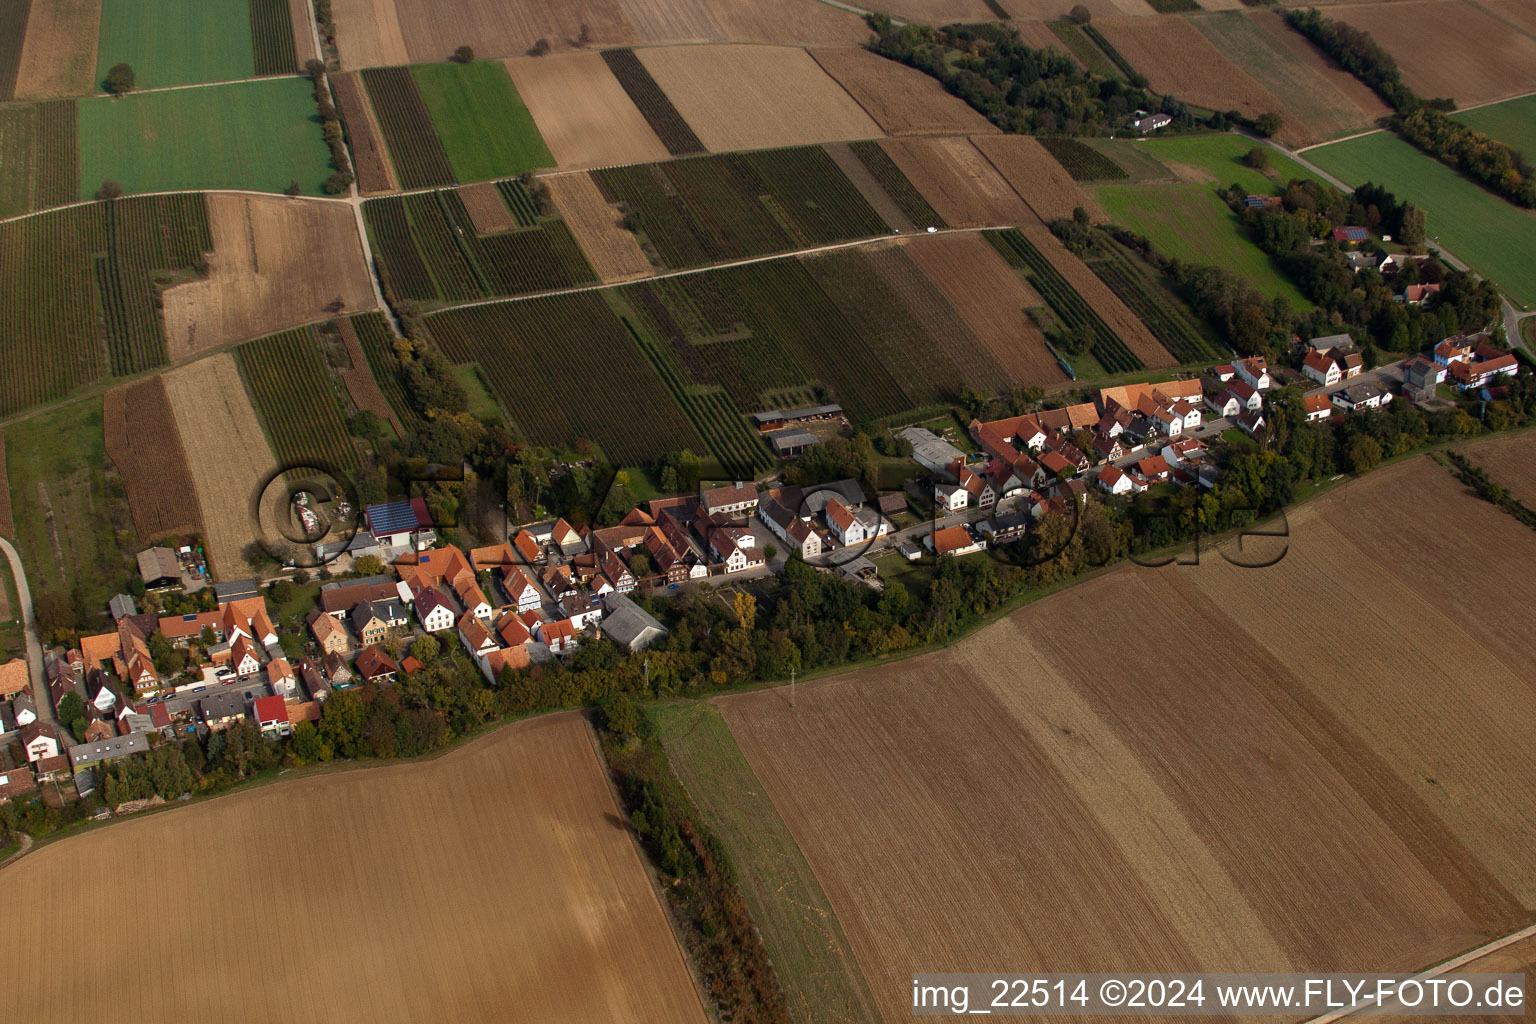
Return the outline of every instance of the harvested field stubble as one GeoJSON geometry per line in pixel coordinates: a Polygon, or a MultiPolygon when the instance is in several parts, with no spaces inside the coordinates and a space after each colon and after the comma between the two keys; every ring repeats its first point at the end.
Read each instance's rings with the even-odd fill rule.
{"type": "Polygon", "coordinates": [[[639,50],[635,53],[709,151],[722,151],[777,147],[876,137],[883,134],[873,119],[801,48],[760,46],[709,45],[639,50]]]}
{"type": "Polygon", "coordinates": [[[1523,739],[1536,725],[1530,694],[1536,675],[1517,624],[1536,600],[1536,534],[1475,497],[1427,458],[1392,466],[1293,512],[1285,557],[1265,570],[1241,570],[1206,550],[1197,566],[1123,570],[1079,585],[1014,614],[947,651],[802,688],[795,709],[774,690],[721,699],[724,718],[820,880],[889,1023],[908,1020],[909,973],[1021,958],[1039,970],[1415,970],[1529,921],[1535,904],[1526,836],[1536,824],[1536,774],[1523,739]],[[1153,649],[1102,651],[1059,641],[1106,607],[1157,607],[1181,621],[1201,624],[1175,660],[1153,649]],[[1404,548],[1418,552],[1434,573],[1400,559],[1404,548]],[[1346,644],[1317,644],[1319,634],[1349,636],[1346,644]]]}
{"type": "Polygon", "coordinates": [[[812,48],[809,53],[827,73],[837,80],[888,135],[913,135],[951,133],[977,134],[999,132],[997,128],[964,101],[946,91],[938,81],[918,70],[880,56],[862,47],[812,48]]]}
{"type": "Polygon", "coordinates": [[[1511,437],[1496,437],[1456,446],[1454,450],[1465,456],[1484,470],[1513,497],[1530,507],[1536,508],[1536,436],[1527,432],[1511,437]]]}
{"type": "Polygon", "coordinates": [[[11,503],[11,497],[8,474],[6,468],[5,441],[3,430],[0,430],[0,535],[14,538],[16,533],[11,503]]]}
{"type": "Polygon", "coordinates": [[[356,72],[331,75],[329,80],[348,134],[359,190],[367,195],[397,189],[399,185],[386,152],[382,134],[368,97],[356,72]]]}
{"type": "Polygon", "coordinates": [[[502,198],[495,182],[483,182],[459,187],[456,191],[477,233],[482,235],[498,233],[515,229],[519,225],[502,198]]]}
{"type": "Polygon", "coordinates": [[[577,167],[663,160],[670,154],[609,67],[601,53],[583,52],[536,58],[509,59],[506,64],[521,97],[531,113],[559,167],[577,167]]]}
{"type": "Polygon", "coordinates": [[[123,980],[110,988],[23,983],[6,986],[0,1005],[7,1019],[102,1018],[129,1021],[205,1019],[216,1002],[225,1021],[304,1021],[440,1019],[470,1022],[631,1021],[637,1024],[704,1024],[707,1017],[629,830],[615,826],[619,813],[585,721],[572,713],[512,725],[434,760],[340,772],[246,791],[103,828],[39,850],[7,870],[27,890],[12,907],[13,920],[39,927],[53,915],[46,893],[65,878],[75,880],[100,910],[69,939],[123,980]],[[166,881],[228,895],[225,925],[211,933],[171,900],[140,908],[109,897],[106,868],[126,862],[175,865],[155,872],[166,881]],[[274,863],[366,865],[367,878],[339,873],[347,881],[309,891],[304,915],[262,914],[253,908],[289,899],[292,881],[269,869],[274,863]],[[175,982],[177,965],[203,957],[221,963],[217,989],[175,982]],[[333,956],[261,958],[242,955],[251,949],[297,948],[313,933],[325,934],[333,956]],[[134,950],[130,934],[154,934],[166,954],[148,965],[134,950]],[[523,884],[506,886],[504,870],[515,863],[523,884]]]}
{"type": "Polygon", "coordinates": [[[400,424],[370,368],[363,348],[350,318],[342,318],[336,322],[349,359],[349,367],[340,374],[352,403],[360,410],[370,411],[399,430],[400,424]]]}
{"type": "Polygon", "coordinates": [[[168,351],[174,363],[209,348],[323,318],[338,298],[348,313],[373,308],[376,302],[353,215],[345,203],[212,193],[207,197],[214,247],[207,278],[172,287],[163,294],[168,351]]]}
{"type": "Polygon", "coordinates": [[[144,543],[166,535],[201,532],[200,506],[184,451],[182,439],[162,377],[156,377],[111,389],[104,396],[103,427],[105,450],[123,482],[138,539],[144,543]]]}
{"type": "Polygon", "coordinates": [[[1043,334],[1023,310],[1045,304],[980,235],[970,233],[912,239],[905,247],[912,259],[935,284],[1014,382],[1021,385],[1059,383],[1065,376],[1045,346],[1043,334]]]}
{"type": "Polygon", "coordinates": [[[394,0],[332,0],[332,12],[336,24],[342,67],[349,69],[399,65],[410,62],[394,0]]]}
{"type": "Polygon", "coordinates": [[[1038,218],[984,156],[966,138],[907,138],[883,140],[880,145],[944,220],[952,227],[977,227],[1038,223],[1038,218]]]}
{"type": "Polygon", "coordinates": [[[606,201],[588,173],[552,175],[544,179],[565,222],[603,283],[631,280],[653,274],[654,268],[632,233],[622,227],[618,210],[606,201]]]}
{"type": "Polygon", "coordinates": [[[101,4],[101,0],[34,0],[27,23],[15,85],[16,99],[43,99],[87,95],[94,91],[101,4]]]}
{"type": "Polygon", "coordinates": [[[636,41],[635,29],[628,23],[617,0],[522,0],[516,4],[493,0],[455,0],[447,17],[442,0],[393,0],[411,62],[444,61],[458,46],[469,40],[481,56],[504,57],[525,54],[539,39],[546,39],[553,49],[576,48],[584,35],[591,46],[621,45],[636,41]]]}
{"type": "Polygon", "coordinates": [[[1062,166],[1036,139],[1027,135],[998,135],[972,136],[971,141],[1024,200],[1041,220],[1047,222],[1072,217],[1076,208],[1083,207],[1095,223],[1107,221],[1107,215],[1091,197],[1083,191],[1062,166]]]}

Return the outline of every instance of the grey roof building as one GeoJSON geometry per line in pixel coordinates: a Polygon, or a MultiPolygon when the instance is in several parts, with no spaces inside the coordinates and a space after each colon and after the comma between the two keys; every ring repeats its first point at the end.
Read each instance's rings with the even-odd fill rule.
{"type": "Polygon", "coordinates": [[[122,594],[116,594],[109,602],[109,609],[114,621],[133,616],[138,614],[135,602],[130,595],[122,594]]]}
{"type": "Polygon", "coordinates": [[[254,597],[259,595],[259,588],[257,582],[253,579],[244,579],[214,585],[215,596],[221,604],[231,601],[254,597]]]}
{"type": "Polygon", "coordinates": [[[942,473],[956,459],[964,460],[964,454],[960,449],[933,432],[921,427],[908,427],[897,435],[913,444],[913,459],[932,472],[942,473]]]}
{"type": "Polygon", "coordinates": [[[154,547],[138,552],[137,559],[139,572],[147,589],[155,589],[172,586],[181,583],[181,568],[174,551],[167,547],[154,547]]]}
{"type": "Polygon", "coordinates": [[[131,732],[125,735],[99,741],[76,745],[69,748],[69,757],[71,766],[77,768],[109,761],[136,753],[144,753],[149,750],[148,735],[142,732],[131,732]]]}
{"type": "Polygon", "coordinates": [[[631,598],[614,591],[605,595],[604,602],[607,613],[601,621],[601,630],[615,642],[632,652],[642,649],[667,635],[668,631],[659,621],[641,608],[631,598]]]}

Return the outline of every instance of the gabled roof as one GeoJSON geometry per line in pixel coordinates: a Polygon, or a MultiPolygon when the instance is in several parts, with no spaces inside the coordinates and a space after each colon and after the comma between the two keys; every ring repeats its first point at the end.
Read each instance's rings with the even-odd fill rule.
{"type": "Polygon", "coordinates": [[[540,546],[526,529],[521,529],[513,538],[513,545],[526,562],[536,561],[541,553],[540,546]]]}
{"type": "Polygon", "coordinates": [[[399,667],[382,649],[374,644],[364,648],[355,661],[353,667],[357,674],[365,678],[372,678],[382,675],[398,672],[399,667]]]}
{"type": "Polygon", "coordinates": [[[1143,477],[1150,478],[1166,474],[1170,468],[1166,460],[1160,455],[1154,455],[1141,459],[1135,466],[1143,477]]]}
{"type": "Polygon", "coordinates": [[[465,642],[472,650],[479,651],[484,649],[488,645],[494,646],[494,642],[489,631],[480,620],[471,613],[467,612],[458,620],[457,627],[465,642]]]}
{"type": "Polygon", "coordinates": [[[253,712],[258,724],[289,721],[289,715],[288,706],[282,696],[266,696],[257,698],[253,703],[253,712]]]}
{"type": "Polygon", "coordinates": [[[497,545],[475,548],[470,551],[469,555],[473,568],[477,571],[482,571],[505,565],[511,565],[517,561],[511,545],[507,543],[497,545]]]}
{"type": "Polygon", "coordinates": [[[853,526],[857,521],[848,507],[836,498],[832,498],[828,500],[825,510],[828,520],[836,525],[839,530],[845,532],[853,526]]]}
{"type": "Polygon", "coordinates": [[[1258,393],[1254,387],[1240,378],[1235,378],[1228,382],[1227,391],[1244,404],[1258,393]]]}
{"type": "Polygon", "coordinates": [[[1314,350],[1308,352],[1303,361],[1303,367],[1325,374],[1337,366],[1333,358],[1314,350]]]}
{"type": "Polygon", "coordinates": [[[1331,401],[1326,394],[1303,395],[1302,404],[1304,413],[1311,414],[1321,411],[1331,411],[1331,401]]]}
{"type": "Polygon", "coordinates": [[[944,554],[952,551],[971,546],[974,542],[969,532],[962,526],[955,526],[935,531],[932,536],[932,545],[936,554],[944,554]]]}
{"type": "Polygon", "coordinates": [[[385,503],[368,506],[365,510],[365,517],[374,535],[411,532],[432,524],[423,499],[412,499],[385,503]]]}

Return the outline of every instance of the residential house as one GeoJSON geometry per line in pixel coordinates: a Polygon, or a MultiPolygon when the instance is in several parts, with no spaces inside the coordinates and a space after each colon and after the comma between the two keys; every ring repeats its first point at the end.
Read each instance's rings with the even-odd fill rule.
{"type": "Polygon", "coordinates": [[[1256,412],[1262,408],[1263,400],[1261,390],[1240,379],[1234,379],[1228,386],[1228,392],[1236,397],[1245,411],[1256,412]]]}
{"type": "Polygon", "coordinates": [[[1125,455],[1125,449],[1118,437],[1095,431],[1093,441],[1093,447],[1101,461],[1108,462],[1116,461],[1125,455]]]}
{"type": "Polygon", "coordinates": [[[820,535],[792,510],[786,507],[779,501],[775,492],[771,491],[761,498],[757,511],[758,517],[770,531],[804,559],[816,557],[822,553],[822,543],[820,535]]]}
{"type": "Polygon", "coordinates": [[[726,532],[716,530],[711,538],[711,547],[719,560],[724,564],[726,573],[730,574],[745,571],[749,564],[749,556],[726,532]]]}
{"type": "MultiPolygon", "coordinates": [[[[544,588],[556,601],[567,595],[579,593],[571,568],[568,564],[549,565],[539,576],[544,588]]],[[[651,530],[660,538],[662,543],[666,543],[664,537],[656,527],[651,530]]]]}
{"type": "Polygon", "coordinates": [[[1315,394],[1302,397],[1302,406],[1306,422],[1316,422],[1328,420],[1331,416],[1332,404],[1328,396],[1324,394],[1315,394]]]}
{"type": "Polygon", "coordinates": [[[325,584],[321,588],[319,599],[321,609],[341,623],[357,605],[365,601],[410,600],[414,589],[410,582],[397,581],[388,576],[380,575],[358,580],[325,584]]]}
{"type": "Polygon", "coordinates": [[[1251,357],[1237,361],[1234,365],[1237,378],[1250,387],[1261,392],[1268,389],[1272,386],[1272,379],[1268,371],[1266,361],[1261,357],[1251,357]]]}
{"type": "Polygon", "coordinates": [[[958,556],[984,550],[985,542],[973,536],[965,526],[954,526],[930,532],[924,538],[925,544],[938,556],[958,556]]]}
{"type": "Polygon", "coordinates": [[[34,701],[30,693],[23,692],[13,697],[10,704],[16,726],[26,726],[38,720],[34,701]]]}
{"type": "MultiPolygon", "coordinates": [[[[367,683],[375,684],[392,681],[399,670],[398,664],[379,647],[369,646],[361,650],[352,668],[357,676],[367,683]]],[[[341,685],[333,674],[332,679],[333,684],[341,685]]]]}
{"type": "Polygon", "coordinates": [[[1461,391],[1475,390],[1485,387],[1491,381],[1500,376],[1516,376],[1519,368],[1517,358],[1510,352],[1475,361],[1465,360],[1454,362],[1449,369],[1449,379],[1461,391]]]}
{"type": "Polygon", "coordinates": [[[104,718],[92,718],[86,726],[84,733],[84,741],[90,742],[113,737],[118,734],[114,722],[104,718]]]}
{"type": "Polygon", "coordinates": [[[1181,426],[1184,431],[1190,431],[1200,427],[1203,421],[1203,413],[1198,402],[1202,396],[1196,395],[1194,401],[1182,399],[1172,404],[1171,408],[1172,412],[1181,418],[1181,426]]]}
{"type": "Polygon", "coordinates": [[[389,634],[390,628],[385,619],[375,608],[374,601],[364,601],[353,608],[349,617],[353,631],[365,646],[382,642],[389,634]]]}
{"type": "Polygon", "coordinates": [[[1169,114],[1159,112],[1135,117],[1128,123],[1130,127],[1143,134],[1159,130],[1171,124],[1173,119],[1169,114]]]}
{"type": "Polygon", "coordinates": [[[1354,339],[1347,333],[1340,333],[1331,335],[1318,337],[1307,340],[1304,344],[1307,348],[1315,352],[1326,353],[1335,349],[1346,349],[1354,347],[1354,339]]]}
{"type": "Polygon", "coordinates": [[[586,551],[587,545],[585,538],[575,529],[562,518],[555,520],[551,533],[551,541],[564,555],[569,556],[586,551]]]}
{"type": "Polygon", "coordinates": [[[458,619],[457,628],[459,637],[466,650],[472,657],[479,658],[499,646],[484,621],[470,613],[466,612],[458,619]]]}
{"type": "Polygon", "coordinates": [[[1453,362],[1470,360],[1474,349],[1472,338],[1464,334],[1460,334],[1444,339],[1436,345],[1433,351],[1434,360],[1439,366],[1449,367],[1453,362]]]}
{"type": "Polygon", "coordinates": [[[1236,370],[1234,364],[1221,364],[1216,366],[1212,370],[1212,374],[1218,384],[1224,385],[1230,382],[1236,375],[1236,370]]]}
{"type": "Polygon", "coordinates": [[[490,620],[492,613],[492,607],[479,586],[472,582],[462,583],[454,589],[456,594],[465,610],[469,613],[484,620],[490,620]]]}
{"type": "Polygon", "coordinates": [[[396,561],[394,566],[403,580],[413,593],[423,585],[430,585],[445,591],[461,585],[463,581],[474,582],[474,570],[467,556],[453,544],[405,555],[396,561]]]}
{"type": "Polygon", "coordinates": [[[738,481],[734,484],[701,490],[701,502],[706,516],[721,513],[729,515],[750,514],[757,507],[759,500],[758,492],[755,484],[738,481]]]}
{"type": "Polygon", "coordinates": [[[1303,359],[1302,371],[1305,376],[1326,387],[1330,387],[1338,383],[1342,378],[1342,369],[1334,359],[1320,352],[1309,351],[1303,359]]]}
{"type": "Polygon", "coordinates": [[[848,546],[862,543],[869,539],[864,523],[845,505],[834,497],[827,504],[825,511],[828,528],[843,546],[848,546]]]}
{"type": "Polygon", "coordinates": [[[321,667],[308,659],[303,659],[298,666],[298,675],[311,702],[323,702],[329,696],[330,686],[321,667]]]}
{"type": "Polygon", "coordinates": [[[1237,422],[1239,427],[1251,436],[1257,434],[1265,425],[1265,419],[1261,412],[1245,412],[1239,416],[1237,422]]]}
{"type": "Polygon", "coordinates": [[[614,554],[608,553],[601,558],[599,563],[603,574],[607,577],[619,593],[626,594],[634,590],[637,584],[636,578],[624,562],[614,554]]]}
{"type": "Polygon", "coordinates": [[[1077,473],[1077,468],[1058,452],[1049,450],[1040,453],[1038,463],[1052,478],[1063,479],[1077,473]]]}
{"type": "Polygon", "coordinates": [[[979,508],[989,508],[995,504],[997,497],[996,490],[986,478],[975,472],[962,462],[954,469],[958,484],[966,491],[968,496],[968,506],[979,508]]]}
{"type": "Polygon", "coordinates": [[[94,669],[88,674],[86,684],[87,706],[104,715],[110,713],[117,704],[118,696],[109,684],[109,678],[106,673],[98,669],[94,669]]]}
{"type": "Polygon", "coordinates": [[[317,608],[308,615],[307,622],[316,642],[323,653],[344,652],[350,647],[350,638],[346,629],[337,619],[317,608]]]}
{"type": "Polygon", "coordinates": [[[540,622],[537,627],[537,638],[547,646],[552,653],[559,654],[567,653],[576,649],[579,643],[579,631],[567,618],[550,622],[540,622]]]}
{"type": "Polygon", "coordinates": [[[1123,495],[1142,489],[1134,479],[1114,465],[1110,464],[1104,466],[1100,471],[1097,477],[1099,485],[1105,490],[1112,494],[1123,495]]]}
{"type": "MultiPolygon", "coordinates": [[[[577,629],[581,629],[600,620],[603,615],[603,606],[593,604],[577,594],[561,599],[558,603],[560,617],[569,620],[577,629]]],[[[606,597],[622,596],[613,591],[606,597]]]]}
{"type": "Polygon", "coordinates": [[[30,771],[22,769],[10,769],[4,772],[0,772],[0,805],[12,800],[18,800],[36,791],[37,785],[30,771]]]}
{"type": "Polygon", "coordinates": [[[518,647],[497,648],[490,651],[475,661],[490,684],[495,685],[503,671],[510,668],[515,670],[525,668],[532,662],[528,647],[516,646],[518,647]]]}
{"type": "Polygon", "coordinates": [[[1440,292],[1442,286],[1437,283],[1432,284],[1414,284],[1406,286],[1403,292],[1395,296],[1395,300],[1411,306],[1418,306],[1423,304],[1427,299],[1440,292]]]}
{"type": "Polygon", "coordinates": [[[542,547],[527,529],[520,529],[513,538],[512,545],[527,564],[537,564],[545,561],[545,555],[542,547]]]}
{"type": "Polygon", "coordinates": [[[1207,453],[1207,449],[1204,443],[1194,438],[1184,438],[1171,442],[1163,447],[1161,454],[1170,467],[1186,467],[1201,460],[1207,453]]]}
{"type": "Polygon", "coordinates": [[[1166,481],[1169,475],[1170,468],[1166,460],[1160,455],[1152,455],[1138,461],[1134,467],[1136,474],[1148,484],[1166,481]]]}
{"type": "Polygon", "coordinates": [[[247,716],[247,703],[256,695],[251,691],[228,690],[210,693],[197,701],[198,709],[204,725],[212,732],[223,731],[247,716]]]}
{"type": "Polygon", "coordinates": [[[106,763],[116,759],[134,754],[147,753],[149,749],[148,735],[143,732],[131,732],[122,736],[114,735],[72,746],[68,750],[69,761],[72,768],[78,771],[96,764],[106,763]]]}
{"type": "Polygon", "coordinates": [[[456,611],[440,591],[431,586],[425,586],[416,593],[414,604],[416,614],[424,629],[430,633],[442,632],[453,628],[457,615],[456,611]]]}
{"type": "Polygon", "coordinates": [[[1325,354],[1338,364],[1342,372],[1342,378],[1346,380],[1359,376],[1363,372],[1364,366],[1363,357],[1357,352],[1334,349],[1325,354]]]}
{"type": "Polygon", "coordinates": [[[0,664],[0,700],[8,700],[20,693],[26,692],[30,685],[30,681],[27,664],[25,658],[15,658],[0,664]]]}
{"type": "Polygon", "coordinates": [[[977,524],[977,529],[994,547],[1015,543],[1024,537],[1030,524],[1030,518],[1024,515],[1015,513],[1004,516],[995,517],[984,520],[977,524]]]}
{"type": "Polygon", "coordinates": [[[20,738],[28,761],[35,763],[43,759],[58,756],[60,752],[59,738],[54,726],[48,722],[39,720],[20,728],[20,738]]]}
{"type": "Polygon", "coordinates": [[[1361,409],[1378,409],[1392,400],[1391,394],[1372,383],[1365,382],[1349,386],[1333,393],[1330,397],[1333,404],[1345,412],[1361,409]]]}
{"type": "Polygon", "coordinates": [[[286,658],[277,658],[268,663],[267,670],[268,684],[274,694],[283,699],[291,699],[297,695],[298,686],[296,674],[293,668],[286,658]]]}
{"type": "Polygon", "coordinates": [[[947,512],[954,512],[967,508],[970,501],[969,491],[957,482],[939,480],[934,483],[933,497],[936,504],[947,512]]]}
{"type": "Polygon", "coordinates": [[[1421,356],[1408,360],[1403,367],[1404,378],[1403,387],[1405,395],[1412,401],[1422,403],[1434,399],[1437,385],[1444,382],[1448,371],[1445,367],[1421,356]]]}
{"type": "Polygon", "coordinates": [[[341,655],[333,653],[325,656],[323,660],[325,678],[330,682],[332,688],[345,688],[355,683],[355,674],[352,668],[341,655]]]}
{"type": "Polygon", "coordinates": [[[509,601],[520,611],[536,610],[543,604],[543,595],[524,569],[517,567],[509,567],[503,571],[502,586],[508,596],[509,601]]]}
{"type": "Polygon", "coordinates": [[[1243,403],[1229,387],[1215,394],[1206,396],[1205,401],[1218,418],[1231,418],[1237,416],[1245,407],[1243,403]]]}
{"type": "Polygon", "coordinates": [[[230,656],[229,663],[237,675],[244,676],[254,674],[260,670],[260,660],[257,646],[245,637],[240,635],[230,647],[230,656]]]}
{"type": "Polygon", "coordinates": [[[283,696],[257,697],[253,703],[253,716],[262,735],[277,738],[289,736],[292,731],[289,708],[283,696]]]}

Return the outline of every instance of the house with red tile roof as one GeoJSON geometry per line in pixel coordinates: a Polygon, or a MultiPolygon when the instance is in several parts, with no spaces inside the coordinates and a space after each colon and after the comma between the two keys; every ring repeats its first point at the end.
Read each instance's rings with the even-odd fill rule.
{"type": "Polygon", "coordinates": [[[933,531],[925,535],[924,542],[937,556],[958,556],[982,550],[985,546],[983,541],[974,537],[965,526],[954,526],[933,531]]]}
{"type": "MultiPolygon", "coordinates": [[[[366,682],[375,683],[392,681],[399,669],[399,665],[377,646],[368,646],[361,651],[352,667],[353,671],[366,682]]],[[[333,676],[333,682],[337,682],[333,676]]]]}
{"type": "Polygon", "coordinates": [[[271,737],[284,737],[290,735],[292,730],[288,705],[283,696],[266,696],[256,698],[253,703],[253,716],[262,734],[271,737]]]}

